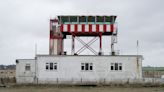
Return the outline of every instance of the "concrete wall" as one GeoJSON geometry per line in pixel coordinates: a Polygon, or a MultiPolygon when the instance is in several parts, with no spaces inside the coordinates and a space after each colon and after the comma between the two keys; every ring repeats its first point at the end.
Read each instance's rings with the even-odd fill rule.
{"type": "Polygon", "coordinates": [[[17,60],[16,61],[16,82],[19,83],[34,83],[35,71],[35,59],[19,59],[17,60]],[[30,70],[25,70],[26,63],[27,64],[31,65],[30,66],[30,70]]]}
{"type": "Polygon", "coordinates": [[[11,78],[15,77],[15,70],[0,70],[0,78],[11,78]]]}
{"type": "Polygon", "coordinates": [[[54,56],[42,55],[38,55],[37,58],[37,73],[38,83],[42,83],[57,84],[65,84],[92,83],[109,83],[113,82],[117,83],[124,83],[130,80],[137,80],[142,79],[142,59],[141,55],[139,58],[139,62],[137,62],[137,56],[93,56],[54,56]],[[81,63],[93,63],[93,70],[91,71],[82,71],[81,68],[81,63]],[[110,70],[110,64],[113,63],[122,63],[122,70],[120,71],[114,71],[110,70]],[[57,70],[46,70],[46,63],[51,63],[49,62],[57,63],[57,70]]]}

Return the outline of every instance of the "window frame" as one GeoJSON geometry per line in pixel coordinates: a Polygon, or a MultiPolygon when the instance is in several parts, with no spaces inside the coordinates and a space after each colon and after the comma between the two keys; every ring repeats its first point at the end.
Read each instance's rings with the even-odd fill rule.
{"type": "Polygon", "coordinates": [[[93,63],[81,63],[81,71],[93,71],[93,63]]]}
{"type": "Polygon", "coordinates": [[[123,69],[123,64],[122,63],[114,62],[115,63],[110,63],[110,71],[122,71],[123,69]]]}
{"type": "Polygon", "coordinates": [[[29,63],[25,65],[25,71],[31,71],[31,65],[29,63]]]}
{"type": "Polygon", "coordinates": [[[45,70],[48,71],[54,71],[58,70],[58,63],[56,62],[46,62],[45,65],[45,70]]]}

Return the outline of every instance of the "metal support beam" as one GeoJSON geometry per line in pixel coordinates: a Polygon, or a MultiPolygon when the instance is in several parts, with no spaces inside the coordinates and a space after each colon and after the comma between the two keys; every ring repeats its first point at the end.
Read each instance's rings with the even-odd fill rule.
{"type": "Polygon", "coordinates": [[[100,34],[99,37],[100,41],[99,42],[99,55],[102,55],[102,34],[100,34]]]}
{"type": "Polygon", "coordinates": [[[72,52],[71,52],[73,56],[75,53],[75,37],[76,36],[72,35],[72,52]]]}
{"type": "Polygon", "coordinates": [[[63,39],[60,39],[61,43],[60,44],[60,50],[61,48],[60,52],[61,51],[60,53],[62,56],[63,52],[63,45],[64,47],[63,43],[63,39]]]}
{"type": "Polygon", "coordinates": [[[76,52],[76,54],[79,54],[87,48],[96,55],[97,55],[97,52],[92,48],[89,46],[92,44],[97,40],[96,37],[91,40],[87,43],[86,43],[82,40],[80,38],[76,37],[77,40],[84,45],[83,47],[76,52]]]}

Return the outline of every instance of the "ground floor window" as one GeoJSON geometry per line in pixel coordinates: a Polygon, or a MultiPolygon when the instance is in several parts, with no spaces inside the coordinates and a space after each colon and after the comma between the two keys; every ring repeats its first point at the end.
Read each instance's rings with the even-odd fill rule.
{"type": "Polygon", "coordinates": [[[111,63],[111,67],[110,67],[112,71],[115,71],[122,70],[122,63],[111,63]]]}
{"type": "Polygon", "coordinates": [[[31,69],[30,64],[26,64],[25,67],[26,72],[27,71],[30,71],[31,69]]]}
{"type": "Polygon", "coordinates": [[[93,63],[81,63],[81,70],[85,71],[92,70],[93,70],[93,63]]]}
{"type": "Polygon", "coordinates": [[[49,62],[51,63],[46,63],[46,70],[57,70],[57,63],[55,63],[49,62]]]}

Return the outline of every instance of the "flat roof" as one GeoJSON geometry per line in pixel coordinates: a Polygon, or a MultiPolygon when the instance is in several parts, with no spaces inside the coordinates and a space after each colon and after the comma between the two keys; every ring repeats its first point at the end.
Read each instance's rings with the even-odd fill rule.
{"type": "Polygon", "coordinates": [[[141,55],[54,55],[42,54],[38,54],[35,56],[39,57],[43,57],[41,56],[46,57],[50,57],[48,56],[53,57],[53,56],[56,57],[81,57],[85,56],[86,58],[86,56],[91,57],[144,57],[141,55]]]}

